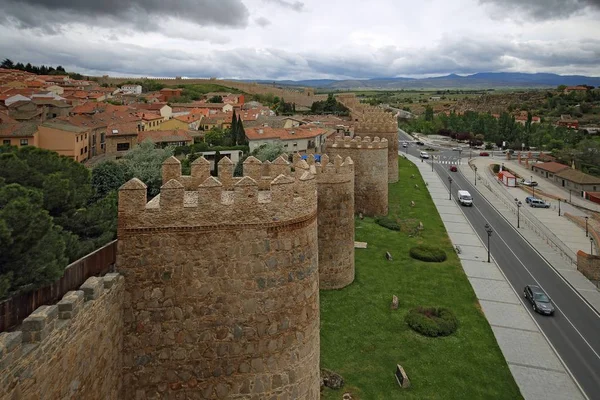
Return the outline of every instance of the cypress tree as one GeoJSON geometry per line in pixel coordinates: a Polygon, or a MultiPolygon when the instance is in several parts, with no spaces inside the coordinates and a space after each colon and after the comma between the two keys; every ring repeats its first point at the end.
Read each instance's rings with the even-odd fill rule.
{"type": "Polygon", "coordinates": [[[235,110],[234,109],[231,122],[230,133],[233,145],[237,145],[238,131],[239,130],[237,122],[238,122],[238,119],[237,119],[235,110]]]}
{"type": "Polygon", "coordinates": [[[238,133],[239,145],[247,145],[248,143],[248,141],[246,137],[245,130],[243,126],[243,121],[242,123],[241,117],[238,117],[238,125],[237,123],[238,129],[238,133]]]}

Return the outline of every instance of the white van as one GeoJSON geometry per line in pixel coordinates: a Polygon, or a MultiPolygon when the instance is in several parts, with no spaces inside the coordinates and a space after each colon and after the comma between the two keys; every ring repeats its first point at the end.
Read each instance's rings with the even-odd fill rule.
{"type": "Polygon", "coordinates": [[[458,190],[457,195],[458,195],[458,199],[461,204],[465,206],[472,206],[473,202],[472,197],[468,191],[464,190],[458,190]]]}
{"type": "Polygon", "coordinates": [[[423,159],[429,159],[430,155],[426,152],[425,151],[421,151],[420,153],[420,157],[423,159]]]}

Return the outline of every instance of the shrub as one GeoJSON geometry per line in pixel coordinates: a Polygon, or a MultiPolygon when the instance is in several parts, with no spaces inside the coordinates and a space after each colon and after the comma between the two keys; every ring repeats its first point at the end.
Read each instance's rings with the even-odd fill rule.
{"type": "Polygon", "coordinates": [[[455,332],[458,327],[458,320],[450,309],[438,307],[418,307],[409,311],[405,318],[406,323],[415,331],[423,335],[430,337],[448,336],[455,332]]]}
{"type": "Polygon", "coordinates": [[[378,217],[380,218],[376,218],[376,223],[381,226],[394,231],[400,231],[401,229],[399,224],[394,220],[387,217],[378,217]]]}
{"type": "Polygon", "coordinates": [[[492,167],[493,171],[495,174],[499,173],[500,167],[500,165],[496,164],[495,163],[492,167]]]}
{"type": "Polygon", "coordinates": [[[446,260],[447,256],[444,250],[436,247],[423,245],[419,246],[416,246],[410,249],[409,253],[412,258],[423,261],[428,262],[442,262],[446,260]]]}

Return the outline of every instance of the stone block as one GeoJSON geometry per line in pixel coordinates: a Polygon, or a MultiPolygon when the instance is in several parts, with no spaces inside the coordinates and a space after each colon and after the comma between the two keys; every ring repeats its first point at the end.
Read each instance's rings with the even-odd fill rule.
{"type": "Polygon", "coordinates": [[[399,306],[399,301],[397,296],[395,295],[394,294],[392,298],[391,309],[393,310],[397,310],[399,306]]]}
{"type": "Polygon", "coordinates": [[[58,319],[70,319],[74,317],[78,313],[82,306],[84,302],[84,292],[80,290],[78,291],[70,291],[65,294],[61,300],[57,303],[58,309],[58,319]]]}
{"type": "Polygon", "coordinates": [[[56,319],[58,318],[58,305],[46,306],[41,306],[37,309],[28,317],[24,320],[22,326],[23,338],[23,342],[28,343],[38,343],[50,334],[54,328],[56,319]]]}
{"type": "Polygon", "coordinates": [[[120,277],[121,276],[117,273],[107,273],[103,278],[104,286],[105,290],[110,288],[119,281],[120,277]]]}
{"type": "Polygon", "coordinates": [[[22,336],[23,336],[21,331],[17,331],[15,332],[6,332],[0,333],[0,360],[4,358],[8,354],[12,352],[22,344],[22,336]]]}
{"type": "Polygon", "coordinates": [[[102,294],[104,286],[104,280],[99,277],[89,277],[79,288],[84,292],[85,296],[85,301],[95,300],[102,294]]]}

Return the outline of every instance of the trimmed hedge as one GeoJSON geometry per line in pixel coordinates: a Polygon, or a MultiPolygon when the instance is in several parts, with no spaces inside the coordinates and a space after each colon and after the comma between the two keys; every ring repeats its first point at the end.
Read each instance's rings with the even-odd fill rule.
{"type": "Polygon", "coordinates": [[[500,169],[500,165],[496,164],[494,164],[493,166],[492,164],[492,169],[495,174],[499,173],[500,169]]]}
{"type": "Polygon", "coordinates": [[[378,217],[380,218],[376,218],[375,222],[379,225],[388,229],[395,231],[400,231],[401,229],[400,225],[394,220],[387,217],[378,217]]]}
{"type": "Polygon", "coordinates": [[[405,318],[406,323],[415,331],[425,336],[432,337],[446,336],[450,335],[456,331],[458,327],[458,321],[455,315],[450,309],[438,307],[418,307],[409,311],[405,318]]]}
{"type": "Polygon", "coordinates": [[[420,246],[416,246],[411,248],[409,252],[410,256],[415,259],[427,262],[444,262],[447,258],[445,251],[440,248],[431,246],[422,245],[420,246]]]}

